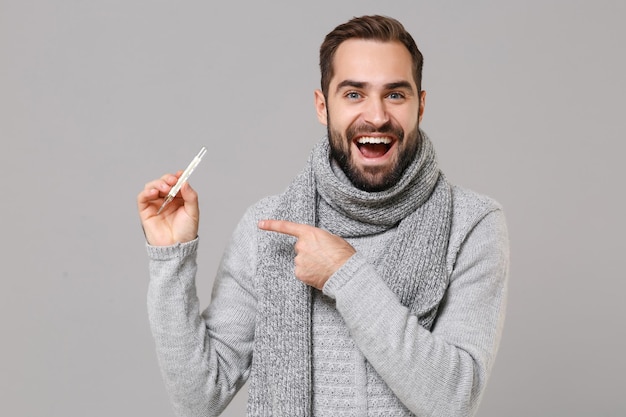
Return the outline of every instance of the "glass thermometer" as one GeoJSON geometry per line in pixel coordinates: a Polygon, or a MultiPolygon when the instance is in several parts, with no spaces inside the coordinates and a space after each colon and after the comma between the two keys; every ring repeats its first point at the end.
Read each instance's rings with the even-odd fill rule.
{"type": "Polygon", "coordinates": [[[157,212],[157,216],[164,209],[166,205],[170,203],[179,191],[182,186],[188,179],[207,151],[206,147],[202,147],[199,153],[197,154],[184,171],[176,183],[171,189],[168,194],[165,200],[157,212]]]}

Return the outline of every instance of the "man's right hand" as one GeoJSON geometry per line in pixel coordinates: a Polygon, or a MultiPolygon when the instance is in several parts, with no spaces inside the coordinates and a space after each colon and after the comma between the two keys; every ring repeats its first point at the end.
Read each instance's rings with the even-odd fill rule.
{"type": "Polygon", "coordinates": [[[142,191],[138,194],[137,199],[139,214],[147,241],[152,246],[169,246],[178,242],[183,243],[196,239],[198,232],[199,216],[198,195],[188,183],[184,184],[176,197],[157,215],[158,211],[171,188],[176,183],[183,171],[179,171],[175,175],[167,174],[159,179],[147,183],[142,191]]]}

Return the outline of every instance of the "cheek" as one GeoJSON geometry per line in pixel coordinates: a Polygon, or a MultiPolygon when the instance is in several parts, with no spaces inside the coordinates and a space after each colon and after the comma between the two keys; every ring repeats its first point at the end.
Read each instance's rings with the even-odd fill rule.
{"type": "Polygon", "coordinates": [[[419,128],[419,121],[417,116],[401,121],[400,121],[404,136],[405,140],[404,141],[403,146],[406,146],[407,138],[414,134],[419,128]]]}
{"type": "Polygon", "coordinates": [[[358,122],[359,116],[359,112],[355,109],[349,106],[343,106],[339,103],[334,102],[328,108],[327,118],[328,126],[331,126],[333,130],[340,132],[344,134],[349,127],[358,122]]]}
{"type": "Polygon", "coordinates": [[[413,108],[414,107],[398,113],[396,119],[401,125],[405,131],[409,131],[413,130],[415,126],[419,123],[419,111],[417,107],[413,108]]]}

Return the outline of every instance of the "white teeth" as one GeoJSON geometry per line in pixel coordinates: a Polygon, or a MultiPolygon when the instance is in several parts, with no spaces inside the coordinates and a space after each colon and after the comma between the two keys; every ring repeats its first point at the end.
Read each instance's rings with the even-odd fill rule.
{"type": "Polygon", "coordinates": [[[358,139],[358,143],[361,144],[389,144],[391,143],[391,139],[387,137],[362,137],[358,139]]]}

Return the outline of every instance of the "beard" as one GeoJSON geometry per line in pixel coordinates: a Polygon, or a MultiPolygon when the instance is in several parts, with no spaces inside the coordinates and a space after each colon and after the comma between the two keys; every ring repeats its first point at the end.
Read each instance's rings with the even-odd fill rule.
{"type": "Polygon", "coordinates": [[[344,136],[338,131],[333,129],[329,117],[327,130],[331,152],[331,156],[339,165],[347,177],[356,188],[368,192],[377,192],[387,190],[396,184],[401,178],[404,172],[413,160],[416,154],[420,138],[419,131],[419,126],[416,122],[415,128],[406,134],[402,128],[391,121],[378,128],[365,124],[353,124],[348,127],[344,136]],[[352,160],[352,147],[353,139],[358,135],[371,134],[374,133],[389,135],[395,138],[398,149],[395,157],[390,166],[380,167],[360,167],[352,160]]]}

